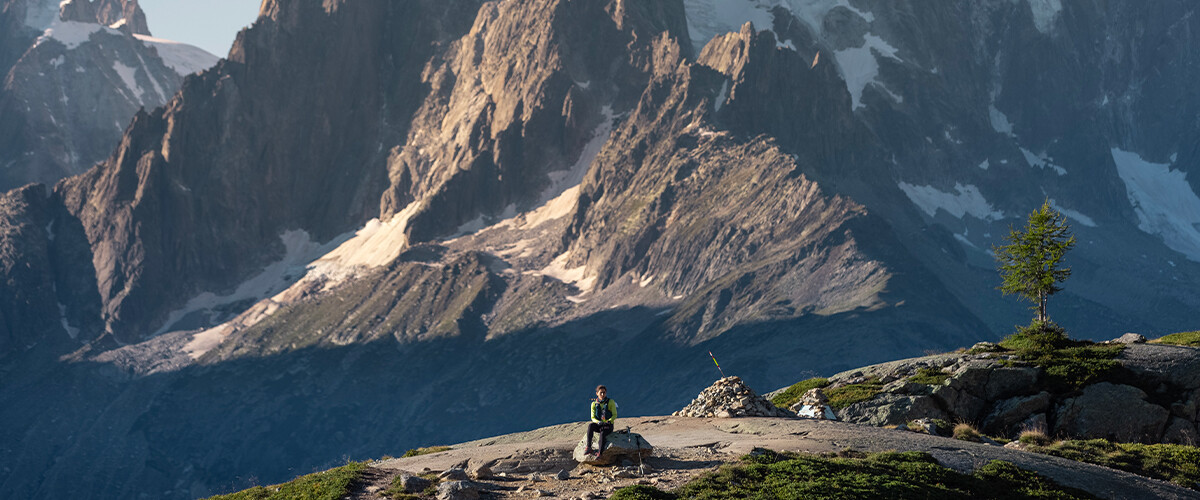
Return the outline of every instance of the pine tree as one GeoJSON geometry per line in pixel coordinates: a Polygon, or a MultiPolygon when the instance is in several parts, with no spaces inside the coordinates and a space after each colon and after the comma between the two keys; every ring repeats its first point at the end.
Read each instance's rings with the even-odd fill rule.
{"type": "Polygon", "coordinates": [[[1030,213],[1023,232],[1011,229],[1005,239],[1009,244],[993,248],[1003,281],[999,289],[1006,295],[1015,294],[1036,304],[1030,308],[1036,311],[1035,323],[1046,325],[1049,321],[1046,307],[1049,296],[1063,289],[1057,284],[1066,280],[1071,274],[1071,268],[1062,267],[1062,258],[1076,243],[1075,237],[1071,235],[1065,216],[1051,207],[1048,198],[1041,208],[1030,213]]]}

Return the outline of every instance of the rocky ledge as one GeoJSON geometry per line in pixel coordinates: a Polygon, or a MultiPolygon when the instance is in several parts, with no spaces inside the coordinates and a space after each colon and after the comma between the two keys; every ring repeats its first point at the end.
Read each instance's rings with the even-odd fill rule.
{"type": "Polygon", "coordinates": [[[837,410],[839,420],[881,426],[904,425],[920,419],[973,423],[987,435],[1013,438],[1024,430],[1038,430],[1050,435],[1077,438],[1102,438],[1125,442],[1196,444],[1197,440],[1197,410],[1200,405],[1200,348],[1139,343],[1093,347],[1109,349],[1109,359],[1089,359],[1084,351],[1067,351],[1063,362],[1043,364],[1019,359],[1015,354],[998,352],[994,344],[981,343],[966,352],[935,355],[885,363],[839,373],[829,378],[824,390],[829,393],[852,385],[867,397],[837,410]]]}

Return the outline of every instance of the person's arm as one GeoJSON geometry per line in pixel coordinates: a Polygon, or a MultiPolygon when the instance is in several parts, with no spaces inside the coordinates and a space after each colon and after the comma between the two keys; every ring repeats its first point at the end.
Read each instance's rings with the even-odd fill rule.
{"type": "Polygon", "coordinates": [[[617,417],[617,410],[618,406],[614,401],[610,399],[608,403],[609,404],[609,408],[611,412],[611,418],[606,422],[610,424],[614,424],[617,417]]]}
{"type": "Polygon", "coordinates": [[[590,407],[590,417],[592,422],[599,424],[603,423],[598,416],[598,404],[593,401],[590,407]]]}

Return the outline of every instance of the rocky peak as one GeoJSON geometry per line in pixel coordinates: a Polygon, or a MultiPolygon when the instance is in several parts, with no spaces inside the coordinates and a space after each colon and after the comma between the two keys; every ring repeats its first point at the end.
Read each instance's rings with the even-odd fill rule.
{"type": "Polygon", "coordinates": [[[97,23],[111,28],[118,29],[128,34],[150,35],[145,15],[138,4],[137,0],[68,0],[60,4],[61,11],[60,16],[62,20],[89,23],[97,23]]]}

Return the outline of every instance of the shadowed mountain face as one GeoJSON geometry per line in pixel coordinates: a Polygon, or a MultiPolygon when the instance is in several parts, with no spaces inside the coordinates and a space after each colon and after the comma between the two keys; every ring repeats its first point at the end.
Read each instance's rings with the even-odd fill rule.
{"type": "Polygon", "coordinates": [[[1081,6],[999,1],[953,6],[916,2],[713,2],[419,1],[264,2],[259,21],[240,35],[226,61],[187,80],[165,107],[137,113],[107,161],[52,187],[33,185],[0,196],[0,425],[11,430],[1,440],[0,489],[23,496],[192,497],[285,478],[343,459],[369,457],[579,418],[591,386],[606,382],[627,414],[670,413],[716,376],[706,351],[762,392],[819,373],[995,338],[1026,318],[1022,305],[999,297],[989,247],[1047,195],[1072,219],[1080,240],[1072,282],[1051,304],[1051,315],[1079,337],[1106,336],[1119,329],[1183,330],[1198,304],[1200,201],[1187,178],[1197,151],[1177,130],[1196,127],[1167,101],[1190,110],[1194,41],[1145,26],[1190,33],[1187,4],[1081,6]]]}

